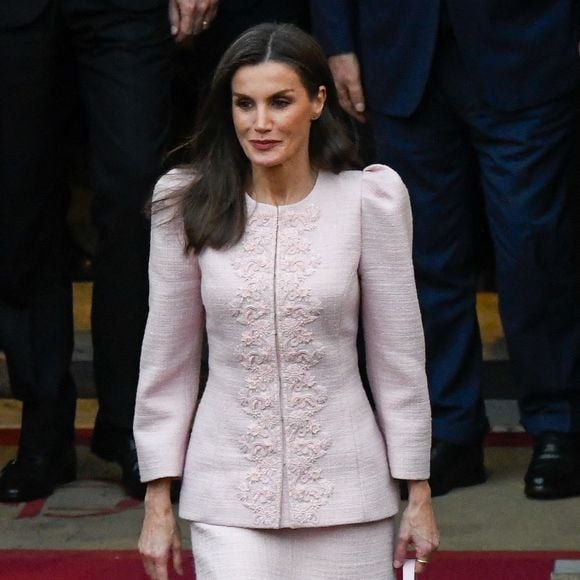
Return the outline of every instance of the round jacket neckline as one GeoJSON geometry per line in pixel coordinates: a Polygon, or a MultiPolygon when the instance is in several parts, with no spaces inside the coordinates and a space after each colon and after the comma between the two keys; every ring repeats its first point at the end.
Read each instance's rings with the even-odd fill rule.
{"type": "Polygon", "coordinates": [[[319,171],[312,188],[305,197],[297,201],[288,204],[278,205],[266,202],[260,202],[251,197],[248,192],[245,192],[246,201],[248,205],[255,207],[272,208],[272,210],[277,210],[284,211],[285,209],[289,210],[298,208],[309,202],[312,202],[320,189],[324,177],[325,171],[319,171]]]}

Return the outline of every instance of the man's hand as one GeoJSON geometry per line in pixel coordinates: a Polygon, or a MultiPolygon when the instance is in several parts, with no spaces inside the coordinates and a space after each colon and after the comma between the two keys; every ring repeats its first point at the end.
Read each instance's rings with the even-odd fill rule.
{"type": "Polygon", "coordinates": [[[169,17],[171,28],[171,32],[174,37],[176,42],[181,42],[188,37],[199,33],[208,28],[210,24],[215,17],[217,12],[219,0],[169,0],[169,17]]]}
{"type": "Polygon", "coordinates": [[[365,110],[365,102],[360,77],[360,69],[358,59],[354,53],[345,53],[329,57],[328,61],[334,80],[336,86],[341,107],[350,115],[358,121],[362,123],[366,121],[365,110]]]}

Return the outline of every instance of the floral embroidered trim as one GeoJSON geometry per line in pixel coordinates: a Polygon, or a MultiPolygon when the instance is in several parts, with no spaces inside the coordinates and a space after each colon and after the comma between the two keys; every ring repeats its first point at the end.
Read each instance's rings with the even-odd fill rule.
{"type": "Polygon", "coordinates": [[[312,370],[324,356],[322,345],[317,342],[308,326],[321,315],[321,304],[304,284],[321,263],[304,234],[314,229],[319,219],[319,210],[314,205],[301,210],[284,211],[278,218],[278,249],[270,252],[277,217],[258,215],[251,216],[242,244],[243,254],[234,261],[234,267],[246,283],[239,291],[233,305],[233,317],[247,328],[235,353],[248,373],[239,394],[242,407],[254,419],[240,441],[241,451],[256,465],[240,488],[240,499],[245,506],[254,511],[256,525],[274,525],[278,519],[276,508],[281,497],[282,465],[282,418],[280,414],[279,381],[284,398],[286,420],[284,436],[286,442],[288,485],[292,521],[304,525],[317,525],[319,508],[326,503],[333,490],[333,485],[323,477],[317,462],[330,449],[330,439],[323,436],[316,416],[327,403],[327,389],[318,384],[312,370]],[[272,308],[274,271],[276,267],[277,329],[272,308]]]}
{"type": "Polygon", "coordinates": [[[234,261],[233,266],[244,282],[232,304],[234,318],[245,327],[239,344],[234,353],[247,372],[244,383],[239,392],[239,397],[243,410],[253,418],[239,442],[242,454],[255,465],[240,486],[238,497],[246,507],[253,511],[255,524],[261,526],[276,526],[279,514],[277,508],[281,491],[282,474],[280,456],[282,452],[281,437],[281,418],[279,412],[278,378],[275,348],[272,275],[276,250],[273,246],[273,233],[276,226],[275,219],[271,216],[252,215],[248,220],[246,232],[241,242],[242,252],[234,261]]]}
{"type": "Polygon", "coordinates": [[[282,356],[282,389],[286,393],[287,413],[285,431],[288,453],[288,484],[292,521],[304,525],[317,525],[319,508],[326,503],[333,490],[333,484],[324,478],[317,463],[328,451],[331,445],[330,439],[324,436],[316,416],[327,403],[327,388],[318,384],[312,370],[324,357],[323,347],[314,337],[308,326],[320,316],[322,309],[320,301],[314,297],[305,283],[320,265],[320,258],[312,252],[310,243],[304,233],[315,228],[320,216],[318,208],[309,205],[303,212],[290,211],[281,216],[281,232],[279,250],[279,277],[280,281],[279,302],[279,346],[282,356]]]}

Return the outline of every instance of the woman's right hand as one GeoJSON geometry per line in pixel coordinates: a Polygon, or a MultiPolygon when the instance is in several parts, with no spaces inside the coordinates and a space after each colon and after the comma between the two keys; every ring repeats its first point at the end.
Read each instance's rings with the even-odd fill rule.
{"type": "Polygon", "coordinates": [[[171,558],[174,569],[179,575],[183,575],[183,569],[180,533],[173,511],[170,498],[170,492],[171,478],[152,481],[148,483],[145,501],[145,516],[138,546],[147,575],[154,580],[168,580],[168,566],[171,558]]]}

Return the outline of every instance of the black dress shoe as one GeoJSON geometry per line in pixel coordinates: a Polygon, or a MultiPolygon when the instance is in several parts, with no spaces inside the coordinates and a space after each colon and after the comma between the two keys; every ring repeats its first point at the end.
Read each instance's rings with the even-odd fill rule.
{"type": "Polygon", "coordinates": [[[429,480],[433,497],[444,495],[455,488],[472,486],[485,482],[487,478],[484,465],[483,446],[479,440],[476,444],[460,445],[441,440],[433,440],[431,452],[431,475],[429,480]]]}
{"type": "Polygon", "coordinates": [[[0,501],[7,502],[21,502],[44,498],[49,496],[53,493],[56,486],[73,481],[76,477],[76,457],[74,448],[72,445],[55,458],[51,458],[46,455],[38,454],[23,453],[6,465],[0,474],[0,501]]]}
{"type": "Polygon", "coordinates": [[[535,438],[532,458],[525,477],[525,494],[528,498],[537,499],[556,499],[576,496],[580,495],[580,436],[574,437],[564,433],[548,432],[535,438]]]}
{"type": "Polygon", "coordinates": [[[99,457],[107,461],[119,463],[122,471],[122,483],[128,495],[134,499],[143,500],[145,495],[146,485],[141,483],[135,442],[132,433],[119,429],[103,427],[96,423],[91,445],[91,450],[99,457]]]}

